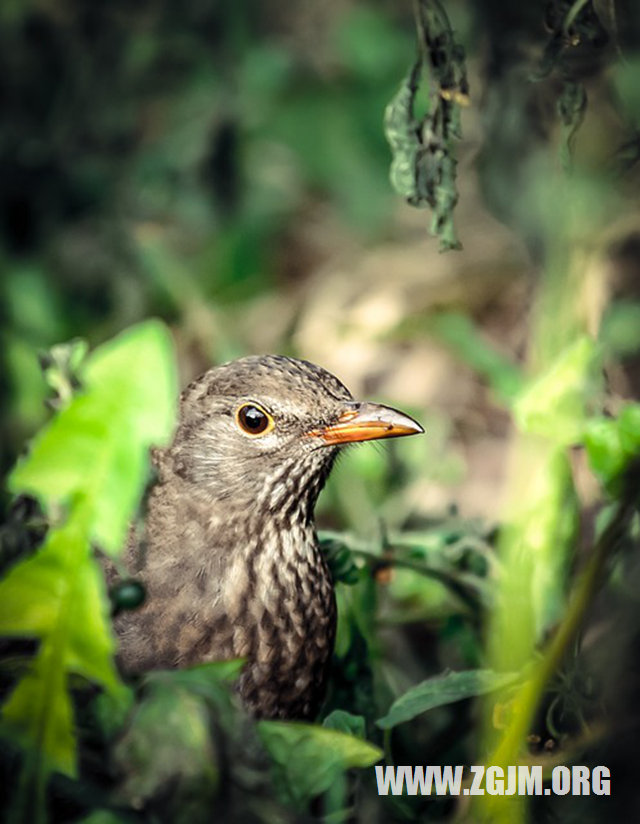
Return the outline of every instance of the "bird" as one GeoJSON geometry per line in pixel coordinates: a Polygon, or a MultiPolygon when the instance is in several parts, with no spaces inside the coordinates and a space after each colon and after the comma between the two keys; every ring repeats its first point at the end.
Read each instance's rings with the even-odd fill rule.
{"type": "Polygon", "coordinates": [[[246,710],[256,718],[313,720],[323,702],[336,630],[336,604],[332,577],[315,535],[314,504],[342,447],[355,442],[423,433],[422,426],[403,412],[379,404],[357,401],[337,377],[308,361],[277,355],[244,357],[212,368],[187,386],[180,396],[178,419],[171,445],[153,450],[152,459],[157,476],[148,498],[142,537],[130,540],[125,552],[125,566],[145,588],[146,597],[140,609],[121,613],[113,621],[119,644],[117,660],[124,674],[137,674],[157,669],[188,667],[210,661],[241,658],[246,660],[236,687],[246,710]]]}

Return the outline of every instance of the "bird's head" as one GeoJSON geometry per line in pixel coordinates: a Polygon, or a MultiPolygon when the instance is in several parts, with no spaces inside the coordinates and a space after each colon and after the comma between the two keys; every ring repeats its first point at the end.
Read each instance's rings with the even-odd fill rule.
{"type": "Polygon", "coordinates": [[[301,505],[308,517],[341,446],[360,441],[423,433],[422,427],[410,417],[386,406],[358,402],[338,379],[324,369],[306,361],[280,356],[252,356],[230,362],[210,370],[187,387],[182,394],[178,427],[169,454],[173,472],[207,490],[213,499],[262,510],[285,513],[290,506],[301,505]]]}

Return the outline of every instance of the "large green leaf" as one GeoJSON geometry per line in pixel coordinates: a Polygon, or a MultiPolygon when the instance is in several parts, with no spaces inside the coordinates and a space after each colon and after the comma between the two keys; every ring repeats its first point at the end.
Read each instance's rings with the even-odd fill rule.
{"type": "Polygon", "coordinates": [[[73,399],[67,408],[50,422],[33,441],[29,455],[18,464],[10,476],[10,489],[15,492],[28,492],[39,498],[51,515],[77,495],[84,495],[91,512],[89,536],[107,552],[116,553],[122,546],[131,514],[141,494],[146,452],[151,445],[167,442],[175,416],[176,378],[169,335],[160,322],[150,321],[129,330],[96,350],[88,361],[83,373],[84,390],[73,399]]]}
{"type": "Polygon", "coordinates": [[[82,374],[83,387],[36,437],[28,455],[21,460],[9,479],[12,491],[35,494],[50,519],[50,529],[43,545],[35,555],[14,566],[0,583],[0,635],[38,638],[38,652],[2,707],[2,731],[21,742],[38,757],[30,760],[29,781],[20,783],[28,794],[31,786],[42,786],[45,773],[52,769],[74,775],[76,758],[72,708],[68,692],[68,675],[79,675],[104,687],[117,702],[127,695],[113,664],[114,642],[110,630],[109,605],[101,570],[92,552],[93,542],[114,554],[124,543],[127,527],[141,496],[146,474],[146,455],[151,444],[166,442],[171,434],[177,390],[170,338],[165,328],[155,321],[134,328],[96,350],[88,360],[82,374]]]}
{"type": "Polygon", "coordinates": [[[460,700],[494,691],[516,680],[517,675],[508,673],[498,673],[491,670],[482,669],[457,672],[447,672],[426,680],[410,689],[395,701],[386,715],[379,719],[376,724],[383,729],[392,728],[433,708],[456,702],[460,700]]]}

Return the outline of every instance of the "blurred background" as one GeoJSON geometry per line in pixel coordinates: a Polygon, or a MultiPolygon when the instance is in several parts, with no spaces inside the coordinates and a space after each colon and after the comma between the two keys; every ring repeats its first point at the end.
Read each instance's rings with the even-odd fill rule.
{"type": "MultiPolygon", "coordinates": [[[[33,351],[79,335],[95,344],[140,319],[154,314],[171,322],[179,349],[184,383],[212,364],[250,352],[286,352],[313,360],[336,372],[355,393],[391,400],[427,414],[429,434],[421,463],[433,480],[415,498],[428,509],[447,506],[462,483],[468,511],[476,515],[495,505],[505,420],[478,380],[425,323],[434,313],[452,310],[480,320],[497,345],[516,359],[523,352],[531,260],[521,238],[492,217],[478,184],[477,159],[485,143],[481,107],[486,92],[472,76],[473,105],[464,110],[464,139],[459,146],[460,200],[456,220],[464,251],[442,256],[428,233],[428,214],[408,207],[389,185],[390,152],[381,127],[384,111],[415,55],[415,26],[411,4],[309,1],[294,6],[277,2],[209,3],[9,3],[2,12],[3,122],[0,147],[0,212],[2,236],[3,374],[2,444],[5,469],[24,440],[44,420],[44,385],[33,351]]],[[[474,33],[479,9],[455,3],[450,10],[459,38],[477,62],[488,47],[474,33]]],[[[537,137],[525,123],[514,125],[512,153],[537,137]]]]}
{"type": "MultiPolygon", "coordinates": [[[[278,352],[312,360],[335,373],[356,395],[397,405],[423,422],[427,436],[384,446],[353,449],[339,464],[319,505],[320,527],[349,532],[349,549],[385,556],[389,534],[417,529],[459,588],[407,568],[376,568],[375,638],[367,594],[345,586],[340,592],[342,619],[333,702],[358,712],[371,700],[371,660],[375,659],[377,704],[448,667],[461,669],[482,664],[487,629],[480,612],[497,532],[513,487],[513,397],[582,331],[600,339],[606,381],[588,399],[594,409],[612,415],[638,394],[640,375],[640,221],[637,162],[640,149],[640,9],[634,0],[503,4],[488,0],[453,0],[445,5],[457,42],[466,50],[469,104],[460,106],[462,136],[456,145],[459,200],[453,216],[462,249],[441,253],[426,211],[413,208],[394,192],[388,178],[391,154],[383,129],[384,112],[416,58],[416,22],[411,2],[332,0],[214,2],[210,0],[5,0],[0,11],[0,459],[4,473],[49,414],[37,352],[77,336],[94,346],[149,315],[166,320],[176,341],[182,385],[213,364],[249,353],[278,352]],[[460,597],[460,580],[473,591],[475,602],[460,597]]],[[[426,750],[444,764],[467,751],[468,710],[428,720],[397,741],[396,763],[424,763],[426,750]]],[[[576,546],[588,546],[601,492],[578,452],[571,468],[583,531],[576,546]]],[[[566,718],[557,728],[541,727],[538,746],[556,746],[577,722],[566,718]]],[[[566,587],[556,567],[545,568],[557,585],[546,628],[561,612],[566,587]]],[[[635,644],[638,604],[628,592],[628,641],[635,644]]],[[[427,814],[416,806],[392,810],[398,820],[427,814]]],[[[441,819],[452,812],[446,804],[427,813],[441,819]]],[[[562,558],[563,575],[575,561],[562,558]]]]}
{"type": "MultiPolygon", "coordinates": [[[[415,57],[415,24],[411,4],[307,1],[291,6],[274,1],[226,5],[208,2],[14,2],[2,8],[2,129],[0,135],[0,219],[2,266],[2,462],[6,470],[25,439],[45,418],[45,386],[33,351],[79,335],[96,344],[143,317],[156,314],[170,322],[179,348],[183,383],[213,364],[250,352],[286,352],[311,359],[338,373],[355,394],[393,400],[425,415],[429,436],[407,450],[425,450],[420,463],[423,483],[413,502],[430,512],[455,501],[464,513],[494,516],[499,510],[506,418],[469,362],[483,353],[463,352],[465,332],[453,313],[472,320],[508,363],[523,359],[532,291],[548,240],[535,200],[545,195],[533,174],[559,176],[563,124],[555,109],[567,73],[590,86],[586,120],[576,132],[573,153],[598,176],[624,142],[633,156],[631,119],[637,115],[634,52],[617,61],[616,48],[635,46],[637,19],[620,3],[616,47],[605,30],[561,59],[561,65],[534,83],[551,30],[553,3],[505,16],[492,2],[449,3],[448,14],[468,57],[472,104],[462,110],[463,138],[457,147],[460,197],[455,219],[463,251],[443,255],[427,231],[429,215],[409,207],[388,185],[390,154],[382,128],[383,113],[415,57]]],[[[606,211],[611,184],[592,194],[606,211]]],[[[634,256],[628,248],[623,268],[633,267],[634,256]]]]}

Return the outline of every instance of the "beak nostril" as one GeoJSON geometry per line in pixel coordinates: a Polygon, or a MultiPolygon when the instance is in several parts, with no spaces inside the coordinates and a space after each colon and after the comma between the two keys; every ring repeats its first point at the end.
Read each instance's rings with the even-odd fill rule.
{"type": "Polygon", "coordinates": [[[351,409],[344,412],[339,416],[338,421],[340,423],[345,423],[351,420],[356,417],[358,413],[358,409],[351,409]]]}

